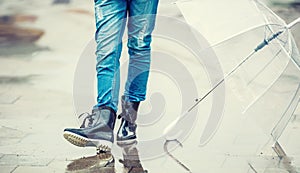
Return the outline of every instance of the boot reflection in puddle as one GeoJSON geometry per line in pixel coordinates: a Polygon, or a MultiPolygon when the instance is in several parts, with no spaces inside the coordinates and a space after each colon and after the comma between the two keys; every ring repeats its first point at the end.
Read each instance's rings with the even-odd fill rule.
{"type": "Polygon", "coordinates": [[[135,140],[131,142],[120,142],[116,143],[122,148],[123,152],[123,161],[122,159],[118,160],[124,165],[124,172],[127,173],[147,173],[149,172],[142,167],[137,148],[136,149],[137,141],[135,140]]]}
{"type": "Polygon", "coordinates": [[[115,168],[114,166],[115,164],[113,155],[109,152],[105,152],[107,153],[98,153],[97,155],[93,156],[85,157],[72,161],[67,167],[66,172],[69,173],[115,173],[115,168]]]}

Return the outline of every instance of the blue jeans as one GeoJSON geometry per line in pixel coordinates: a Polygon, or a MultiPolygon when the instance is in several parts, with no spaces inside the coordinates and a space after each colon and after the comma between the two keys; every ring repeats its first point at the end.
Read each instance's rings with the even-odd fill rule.
{"type": "Polygon", "coordinates": [[[125,101],[139,102],[145,100],[146,90],[150,66],[151,36],[155,23],[155,16],[157,12],[158,0],[95,0],[95,9],[96,29],[95,39],[97,43],[97,52],[96,50],[97,60],[96,68],[97,70],[97,80],[98,90],[97,103],[96,107],[104,106],[108,106],[117,111],[120,85],[120,65],[119,61],[122,49],[122,39],[127,21],[128,35],[128,45],[129,63],[127,80],[125,86],[125,101]]]}

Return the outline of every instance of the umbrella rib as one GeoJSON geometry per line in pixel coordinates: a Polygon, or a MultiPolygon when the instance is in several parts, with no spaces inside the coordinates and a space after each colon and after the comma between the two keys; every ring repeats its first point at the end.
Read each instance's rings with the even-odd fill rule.
{"type": "Polygon", "coordinates": [[[211,93],[220,85],[231,75],[241,66],[257,52],[264,48],[266,46],[272,41],[280,35],[287,30],[281,30],[272,35],[268,38],[263,40],[251,53],[236,66],[228,73],[225,75],[223,79],[222,79],[206,93],[203,97],[198,99],[197,102],[186,112],[190,112],[191,111],[201,102],[211,93]]]}
{"type": "Polygon", "coordinates": [[[191,111],[202,101],[211,93],[220,85],[231,75],[242,65],[249,59],[251,58],[254,53],[256,53],[255,49],[254,51],[253,51],[242,61],[236,66],[234,67],[232,71],[231,71],[227,74],[225,75],[223,79],[222,79],[213,87],[201,98],[199,98],[195,104],[187,111],[189,112],[191,111]]]}
{"type": "MultiPolygon", "coordinates": [[[[282,51],[282,49],[280,49],[270,61],[253,77],[254,78],[250,80],[247,84],[248,85],[253,82],[254,79],[258,76],[259,76],[260,73],[265,70],[267,66],[275,60],[282,51]]],[[[276,38],[283,43],[283,47],[282,48],[287,44],[287,41],[284,41],[278,37],[276,38]]]]}
{"type": "Polygon", "coordinates": [[[276,58],[277,56],[278,58],[278,56],[282,51],[283,50],[279,50],[271,60],[257,73],[247,84],[247,86],[251,84],[249,83],[252,83],[255,79],[256,78],[266,69],[268,65],[272,63],[276,58]]]}

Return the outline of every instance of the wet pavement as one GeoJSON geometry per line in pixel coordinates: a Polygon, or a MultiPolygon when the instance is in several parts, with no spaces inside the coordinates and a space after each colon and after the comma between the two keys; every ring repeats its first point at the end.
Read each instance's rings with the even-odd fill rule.
{"type": "MultiPolygon", "coordinates": [[[[160,156],[148,157],[153,148],[144,148],[137,142],[124,145],[114,145],[112,153],[102,153],[96,154],[96,150],[92,148],[78,148],[70,144],[63,139],[62,132],[65,127],[77,127],[79,124],[73,102],[73,80],[79,58],[87,44],[93,39],[94,32],[93,3],[76,0],[68,1],[48,1],[30,0],[26,1],[8,0],[0,0],[0,15],[14,14],[18,13],[37,17],[34,23],[22,23],[21,26],[42,29],[45,34],[36,42],[27,46],[0,47],[0,173],[71,172],[101,172],[105,173],[122,172],[140,173],[149,172],[174,172],[237,173],[264,173],[271,173],[300,172],[300,158],[299,141],[300,133],[299,108],[297,108],[295,114],[286,128],[280,140],[288,156],[280,160],[266,139],[271,138],[256,127],[256,122],[245,121],[246,117],[225,117],[218,133],[212,143],[206,147],[198,147],[199,135],[198,131],[202,130],[207,117],[203,116],[199,118],[200,123],[195,126],[188,139],[184,140],[181,147],[174,148],[176,142],[171,142],[169,151],[162,143],[161,148],[163,152],[160,156]]],[[[143,139],[151,139],[160,134],[171,120],[164,117],[158,117],[152,122],[159,122],[151,128],[153,135],[147,128],[143,128],[138,132],[143,139]],[[158,121],[162,119],[167,122],[158,121]]],[[[271,5],[273,9],[288,22],[300,16],[300,9],[299,5],[285,6],[271,5]]],[[[173,0],[161,0],[159,14],[169,16],[181,20],[185,20],[173,0]]],[[[300,45],[300,26],[296,26],[292,31],[298,45],[300,45]]],[[[203,104],[199,111],[201,115],[208,114],[210,105],[209,101],[203,104]]],[[[178,55],[185,55],[185,51],[171,44],[170,49],[178,55]]],[[[172,87],[161,90],[170,98],[175,95],[172,87]]],[[[169,42],[155,42],[153,48],[158,50],[169,42]]],[[[171,111],[166,109],[167,114],[173,114],[180,109],[172,104],[171,111]]],[[[141,109],[142,113],[149,112],[149,106],[147,101],[141,109]]],[[[151,89],[157,89],[158,84],[151,80],[149,85],[151,89]]],[[[202,82],[200,87],[209,88],[208,83],[202,82]]],[[[198,67],[188,62],[192,70],[198,67]]],[[[207,78],[195,76],[203,82],[207,78]]],[[[176,99],[171,100],[176,104],[176,99]]]]}

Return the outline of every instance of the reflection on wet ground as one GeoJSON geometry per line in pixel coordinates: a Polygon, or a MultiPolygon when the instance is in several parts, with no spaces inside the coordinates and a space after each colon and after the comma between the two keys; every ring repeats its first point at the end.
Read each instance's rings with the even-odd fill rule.
{"type": "Polygon", "coordinates": [[[70,2],[70,0],[53,0],[53,4],[69,4],[70,2]]]}
{"type": "Polygon", "coordinates": [[[33,43],[28,43],[26,44],[16,44],[9,46],[0,46],[0,58],[14,55],[21,55],[23,57],[30,58],[33,53],[41,51],[47,51],[51,50],[47,47],[42,47],[37,45],[33,43]]]}
{"type": "Polygon", "coordinates": [[[18,84],[27,83],[36,75],[28,75],[24,76],[0,76],[0,84],[18,84]]]}
{"type": "Polygon", "coordinates": [[[15,23],[22,22],[35,22],[37,20],[37,16],[31,15],[2,15],[4,16],[0,16],[0,24],[11,25],[15,23]]]}
{"type": "MultiPolygon", "coordinates": [[[[69,164],[67,165],[66,172],[69,173],[115,173],[115,161],[114,157],[111,152],[106,152],[104,153],[99,153],[93,156],[85,157],[74,160],[69,164]]],[[[148,171],[144,169],[141,163],[136,145],[137,145],[137,141],[133,141],[129,143],[118,143],[118,146],[122,148],[123,158],[118,161],[123,165],[124,169],[124,173],[147,173],[148,171]]]]}
{"type": "Polygon", "coordinates": [[[118,147],[119,145],[122,149],[123,153],[123,160],[119,160],[124,166],[124,171],[128,173],[147,173],[148,171],[144,169],[141,163],[139,156],[138,151],[136,147],[137,143],[137,141],[133,141],[130,143],[118,143],[118,147]]]}
{"type": "Polygon", "coordinates": [[[74,172],[78,173],[83,172],[95,173],[99,172],[104,173],[114,173],[114,166],[115,162],[114,158],[111,153],[98,153],[97,155],[93,156],[80,158],[73,161],[67,166],[66,172],[74,172]]]}
{"type": "Polygon", "coordinates": [[[10,15],[12,14],[8,15],[1,15],[0,18],[0,56],[5,55],[3,56],[16,55],[26,55],[24,56],[31,54],[36,51],[42,50],[46,49],[44,48],[36,45],[35,42],[41,38],[44,34],[44,30],[30,27],[25,27],[21,25],[24,24],[31,24],[37,21],[38,17],[34,15],[18,14],[10,15]]]}

